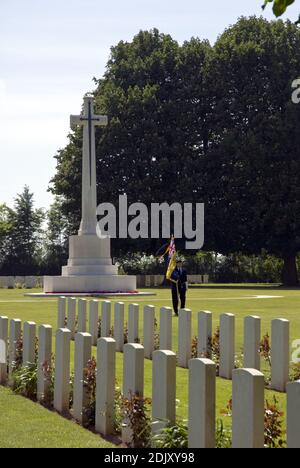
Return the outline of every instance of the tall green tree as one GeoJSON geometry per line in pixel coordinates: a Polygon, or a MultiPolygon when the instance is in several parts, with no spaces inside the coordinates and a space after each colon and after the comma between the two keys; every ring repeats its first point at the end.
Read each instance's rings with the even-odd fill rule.
{"type": "Polygon", "coordinates": [[[57,197],[47,213],[47,224],[45,236],[44,251],[44,256],[42,264],[42,268],[45,274],[49,274],[53,275],[60,274],[61,270],[61,266],[65,263],[68,257],[68,247],[69,223],[66,217],[62,213],[62,201],[57,197]]]}
{"type": "MultiPolygon", "coordinates": [[[[110,125],[103,129],[96,129],[97,150],[98,202],[108,201],[117,204],[119,195],[126,193],[130,202],[142,202],[148,205],[153,201],[158,202],[191,201],[191,196],[197,199],[197,189],[194,185],[198,157],[208,149],[208,117],[210,109],[207,100],[207,84],[205,80],[204,64],[211,48],[208,42],[197,39],[184,43],[182,47],[168,35],[161,34],[156,30],[141,32],[130,42],[121,42],[111,50],[111,55],[104,78],[96,81],[95,99],[97,111],[108,115],[110,125]]],[[[78,229],[80,217],[81,157],[82,132],[78,130],[70,134],[70,144],[57,154],[57,171],[52,181],[52,193],[63,197],[63,212],[71,222],[74,233],[78,229]]],[[[144,241],[139,241],[134,243],[137,250],[147,246],[154,251],[154,246],[144,241]]],[[[118,242],[121,247],[128,248],[128,243],[118,242]]]]}
{"type": "Polygon", "coordinates": [[[10,227],[5,238],[5,250],[6,254],[2,266],[2,273],[8,275],[33,275],[39,273],[39,266],[42,254],[42,223],[45,216],[43,210],[34,208],[33,194],[30,191],[29,187],[25,186],[23,192],[17,196],[15,200],[14,209],[9,211],[8,222],[10,227]]]}
{"type": "Polygon", "coordinates": [[[13,226],[12,219],[12,210],[5,204],[1,204],[0,207],[0,272],[8,254],[8,246],[7,239],[11,230],[13,226]]]}
{"type": "MultiPolygon", "coordinates": [[[[97,87],[95,94],[97,111],[108,114],[109,126],[96,132],[97,149],[98,200],[116,203],[119,195],[126,193],[130,201],[155,202],[193,201],[206,203],[206,234],[205,249],[226,253],[259,254],[263,249],[284,259],[283,279],[286,284],[298,284],[295,256],[299,250],[299,199],[299,169],[300,108],[291,102],[291,83],[298,75],[300,67],[300,32],[293,23],[280,21],[269,23],[261,18],[242,18],[236,25],[226,30],[212,50],[207,42],[193,39],[180,46],[172,38],[157,31],[141,32],[130,42],[121,42],[113,48],[104,78],[96,81],[97,87]]],[[[52,181],[52,192],[62,198],[61,210],[68,220],[71,231],[76,232],[80,219],[81,155],[82,133],[78,130],[70,134],[69,145],[57,154],[57,171],[52,181]]],[[[148,247],[153,252],[153,245],[141,241],[125,242],[120,247],[130,250],[148,247]]]]}
{"type": "Polygon", "coordinates": [[[214,87],[215,117],[215,133],[220,141],[212,145],[209,155],[204,162],[203,173],[206,183],[207,212],[215,221],[215,229],[209,232],[208,243],[219,252],[226,253],[232,252],[259,253],[262,248],[284,259],[283,281],[289,285],[298,285],[296,255],[300,250],[300,107],[291,102],[291,83],[298,75],[300,68],[300,31],[293,23],[278,21],[270,23],[261,18],[242,18],[237,24],[225,31],[215,45],[209,71],[214,87]]]}

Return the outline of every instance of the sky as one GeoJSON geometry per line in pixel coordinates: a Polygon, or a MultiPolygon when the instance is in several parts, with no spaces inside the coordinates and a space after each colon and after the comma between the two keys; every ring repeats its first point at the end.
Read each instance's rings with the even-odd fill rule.
{"type": "MultiPolygon", "coordinates": [[[[261,15],[262,0],[156,0],[16,0],[0,0],[0,202],[12,206],[16,195],[21,192],[26,183],[34,193],[36,206],[48,208],[52,201],[52,195],[47,191],[50,180],[55,173],[56,161],[54,157],[58,149],[66,146],[69,129],[69,114],[80,114],[83,94],[94,89],[93,77],[100,78],[105,70],[111,47],[121,40],[130,41],[139,30],[148,30],[155,27],[182,43],[193,36],[211,40],[212,44],[227,26],[236,22],[239,16],[261,15]]],[[[300,10],[300,2],[297,0],[284,17],[296,20],[300,10]]],[[[271,6],[262,16],[272,18],[271,6]]]]}

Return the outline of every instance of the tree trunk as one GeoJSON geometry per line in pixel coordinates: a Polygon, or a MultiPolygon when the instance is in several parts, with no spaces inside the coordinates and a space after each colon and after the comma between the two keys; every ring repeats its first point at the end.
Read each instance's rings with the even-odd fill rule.
{"type": "Polygon", "coordinates": [[[286,286],[299,286],[299,282],[297,269],[296,262],[296,256],[294,255],[290,255],[283,257],[284,263],[282,275],[283,284],[286,286]]]}

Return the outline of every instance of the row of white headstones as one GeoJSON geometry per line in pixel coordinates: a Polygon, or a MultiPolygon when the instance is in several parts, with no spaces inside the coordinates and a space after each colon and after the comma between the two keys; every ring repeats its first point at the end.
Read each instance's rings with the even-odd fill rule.
{"type": "MultiPolygon", "coordinates": [[[[106,436],[114,432],[114,424],[116,351],[123,351],[123,395],[129,399],[133,394],[144,396],[144,357],[153,358],[152,387],[152,408],[153,432],[159,431],[168,422],[174,425],[176,418],[176,364],[189,368],[188,417],[189,448],[215,447],[216,391],[216,364],[209,359],[198,358],[190,359],[191,341],[191,310],[184,309],[179,312],[178,339],[178,355],[163,345],[167,343],[171,349],[172,325],[172,312],[170,308],[161,308],[160,313],[160,349],[154,351],[154,327],[155,307],[149,306],[144,307],[144,346],[138,343],[138,324],[139,308],[137,304],[130,304],[128,312],[128,343],[124,345],[124,303],[116,303],[114,307],[114,337],[104,336],[98,339],[98,318],[96,331],[90,327],[96,323],[99,301],[89,301],[90,333],[81,330],[86,324],[87,301],[78,300],[78,330],[75,334],[76,314],[76,299],[60,298],[58,312],[58,325],[64,324],[56,332],[54,407],[60,414],[69,411],[70,384],[70,342],[75,338],[73,416],[80,423],[84,422],[84,409],[88,404],[84,380],[84,372],[92,354],[92,346],[96,341],[97,349],[96,415],[96,431],[106,436]],[[65,324],[67,303],[67,329],[65,324]]],[[[232,427],[233,447],[264,447],[264,376],[258,369],[252,366],[242,369],[234,369],[234,355],[232,360],[232,351],[234,347],[234,315],[222,314],[220,322],[220,376],[232,379],[232,427]]],[[[288,376],[284,385],[287,391],[287,438],[289,447],[300,447],[300,381],[287,384],[288,376]]],[[[38,379],[37,388],[38,400],[42,401],[49,385],[44,369],[45,362],[51,362],[52,344],[52,326],[42,324],[39,328],[38,365],[38,379]]],[[[17,319],[9,321],[7,317],[0,317],[0,339],[8,345],[9,373],[16,357],[18,339],[21,335],[22,323],[17,319]]],[[[278,356],[283,363],[282,353],[288,346],[288,337],[289,322],[285,320],[274,320],[272,324],[272,361],[273,383],[275,378],[273,367],[278,356]]],[[[248,317],[245,321],[245,360],[257,358],[258,350],[257,342],[260,329],[260,322],[258,317],[248,317]]],[[[35,362],[36,323],[25,321],[23,331],[23,366],[35,362]]],[[[199,331],[198,351],[202,356],[207,346],[207,337],[211,332],[211,313],[201,311],[198,315],[199,331]]],[[[102,335],[111,333],[111,303],[105,300],[102,304],[101,329],[102,335]]],[[[0,384],[6,384],[9,379],[6,364],[0,364],[0,384]]],[[[122,436],[124,442],[131,442],[131,430],[124,424],[122,436]]]]}
{"type": "MultiPolygon", "coordinates": [[[[112,332],[112,315],[114,315],[114,322],[113,335],[116,342],[116,350],[122,353],[124,348],[125,314],[125,304],[121,302],[114,303],[114,309],[112,314],[112,303],[108,301],[100,302],[96,300],[88,301],[84,299],[69,298],[61,297],[58,303],[58,315],[57,328],[67,327],[71,332],[73,340],[76,332],[89,332],[92,337],[92,344],[96,346],[98,337],[99,308],[101,304],[101,337],[109,337],[112,332]],[[87,328],[87,311],[89,307],[89,319],[87,328]]],[[[289,379],[289,363],[290,359],[289,340],[289,321],[285,319],[273,319],[272,324],[272,340],[271,355],[272,367],[271,388],[278,391],[284,392],[289,379]]],[[[220,315],[220,376],[227,379],[232,379],[232,372],[235,367],[235,315],[228,313],[220,315]]],[[[259,350],[261,338],[261,318],[256,316],[247,316],[244,321],[244,367],[260,370],[260,355],[259,350]]],[[[183,309],[179,311],[178,324],[178,350],[177,355],[179,367],[187,368],[192,349],[192,311],[188,309],[183,309]]],[[[198,323],[197,344],[197,351],[198,357],[208,357],[210,352],[209,345],[212,334],[212,313],[208,311],[202,311],[197,314],[198,323]]],[[[146,305],[143,310],[143,341],[145,358],[151,359],[155,346],[155,307],[151,305],[146,305]]],[[[172,309],[168,307],[161,307],[159,317],[159,349],[166,350],[173,350],[172,339],[172,309]]],[[[139,332],[139,319],[140,313],[138,304],[129,304],[127,329],[128,333],[128,343],[136,343],[140,341],[139,332]]]]}

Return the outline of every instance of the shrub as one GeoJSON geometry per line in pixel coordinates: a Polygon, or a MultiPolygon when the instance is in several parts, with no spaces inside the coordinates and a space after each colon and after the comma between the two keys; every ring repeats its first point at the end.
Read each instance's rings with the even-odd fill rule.
{"type": "MultiPolygon", "coordinates": [[[[98,338],[102,337],[101,336],[101,318],[99,318],[98,323],[98,338]]],[[[109,336],[112,337],[114,336],[114,328],[112,325],[109,331],[109,336]]]]}
{"type": "Polygon", "coordinates": [[[291,364],[290,373],[290,381],[295,381],[300,380],[300,363],[293,363],[291,364]]]}
{"type": "Polygon", "coordinates": [[[243,368],[244,364],[244,352],[242,348],[240,354],[236,354],[235,357],[235,369],[243,368]]]}
{"type": "Polygon", "coordinates": [[[12,364],[13,372],[18,370],[22,365],[23,359],[23,334],[21,331],[21,335],[19,339],[16,343],[16,348],[15,359],[12,364]]]}
{"type": "Polygon", "coordinates": [[[209,354],[211,355],[211,359],[215,362],[216,366],[216,373],[217,377],[219,375],[220,359],[220,329],[218,326],[215,332],[211,338],[209,338],[209,347],[210,351],[209,354]]]}
{"type": "Polygon", "coordinates": [[[168,426],[164,428],[157,434],[152,437],[152,444],[151,444],[154,448],[169,449],[177,448],[184,449],[188,448],[188,431],[187,422],[183,420],[178,420],[175,425],[168,426]]]}
{"type": "Polygon", "coordinates": [[[42,367],[44,375],[44,379],[48,381],[49,383],[46,393],[43,396],[41,402],[45,407],[50,408],[52,407],[54,398],[54,386],[55,364],[54,356],[52,355],[50,364],[46,360],[43,364],[42,367]]]}
{"type": "Polygon", "coordinates": [[[116,381],[115,394],[114,417],[114,429],[117,434],[120,434],[122,429],[123,417],[123,397],[119,386],[117,382],[116,381]]]}
{"type": "Polygon", "coordinates": [[[283,438],[283,431],[282,426],[283,422],[282,419],[284,415],[278,408],[278,402],[275,396],[273,398],[273,403],[271,404],[266,400],[265,412],[264,423],[264,436],[265,446],[268,448],[283,448],[286,444],[283,438]]]}
{"type": "Polygon", "coordinates": [[[84,415],[84,421],[85,419],[84,425],[90,427],[95,425],[96,403],[96,379],[97,365],[96,361],[93,356],[88,362],[85,370],[84,371],[84,388],[87,396],[88,404],[84,407],[83,411],[84,415]]]}
{"type": "Polygon", "coordinates": [[[260,343],[259,350],[259,352],[261,356],[270,367],[271,367],[271,351],[270,338],[268,333],[266,333],[262,339],[260,343]]]}
{"type": "Polygon", "coordinates": [[[128,344],[128,325],[126,321],[124,332],[124,345],[127,344],[128,344]]]}
{"type": "Polygon", "coordinates": [[[267,367],[264,371],[265,379],[265,385],[269,385],[271,378],[271,369],[272,365],[271,358],[271,351],[270,338],[267,332],[263,337],[260,343],[259,350],[260,355],[266,363],[267,367]]]}
{"type": "Polygon", "coordinates": [[[149,407],[151,403],[151,400],[135,394],[136,395],[131,395],[128,399],[123,396],[122,403],[122,408],[123,418],[127,427],[131,430],[132,434],[132,440],[130,446],[134,448],[145,448],[149,447],[151,436],[151,420],[149,416],[149,407]]]}
{"type": "Polygon", "coordinates": [[[154,320],[154,350],[158,350],[160,346],[160,334],[158,328],[158,322],[156,318],[154,320]]]}
{"type": "Polygon", "coordinates": [[[37,364],[35,363],[24,366],[20,366],[13,371],[12,376],[12,388],[14,392],[35,401],[37,397],[37,364]]]}
{"type": "Polygon", "coordinates": [[[192,339],[191,352],[191,358],[197,358],[198,356],[198,337],[196,336],[192,339]]]}
{"type": "Polygon", "coordinates": [[[227,449],[232,447],[232,433],[230,429],[225,429],[224,424],[222,419],[218,419],[216,423],[216,448],[221,449],[227,449]]]}
{"type": "Polygon", "coordinates": [[[74,372],[72,372],[70,376],[70,381],[69,379],[70,384],[70,388],[69,403],[69,408],[71,408],[73,407],[74,397],[74,372]]]}
{"type": "MultiPolygon", "coordinates": [[[[155,448],[170,449],[177,448],[184,449],[188,448],[188,427],[186,421],[182,420],[178,420],[175,425],[167,427],[163,429],[157,434],[152,437],[152,446],[155,448]]],[[[225,429],[222,419],[218,419],[216,423],[216,448],[231,448],[232,442],[231,432],[229,429],[225,429]]]]}
{"type": "Polygon", "coordinates": [[[145,275],[158,274],[165,274],[166,268],[165,263],[158,258],[153,255],[148,255],[144,253],[131,253],[123,256],[117,259],[116,263],[119,267],[119,271],[123,274],[134,274],[132,275],[141,274],[145,275]]]}
{"type": "MultiPolygon", "coordinates": [[[[284,413],[278,408],[278,402],[275,396],[273,398],[273,402],[274,403],[270,404],[267,399],[265,403],[264,414],[264,444],[266,448],[282,448],[287,444],[283,439],[283,435],[284,433],[282,428],[283,420],[284,413]]],[[[222,410],[222,414],[227,417],[232,417],[232,399],[228,403],[226,410],[222,410]]],[[[229,435],[231,431],[225,431],[227,439],[232,438],[229,435]]]]}

